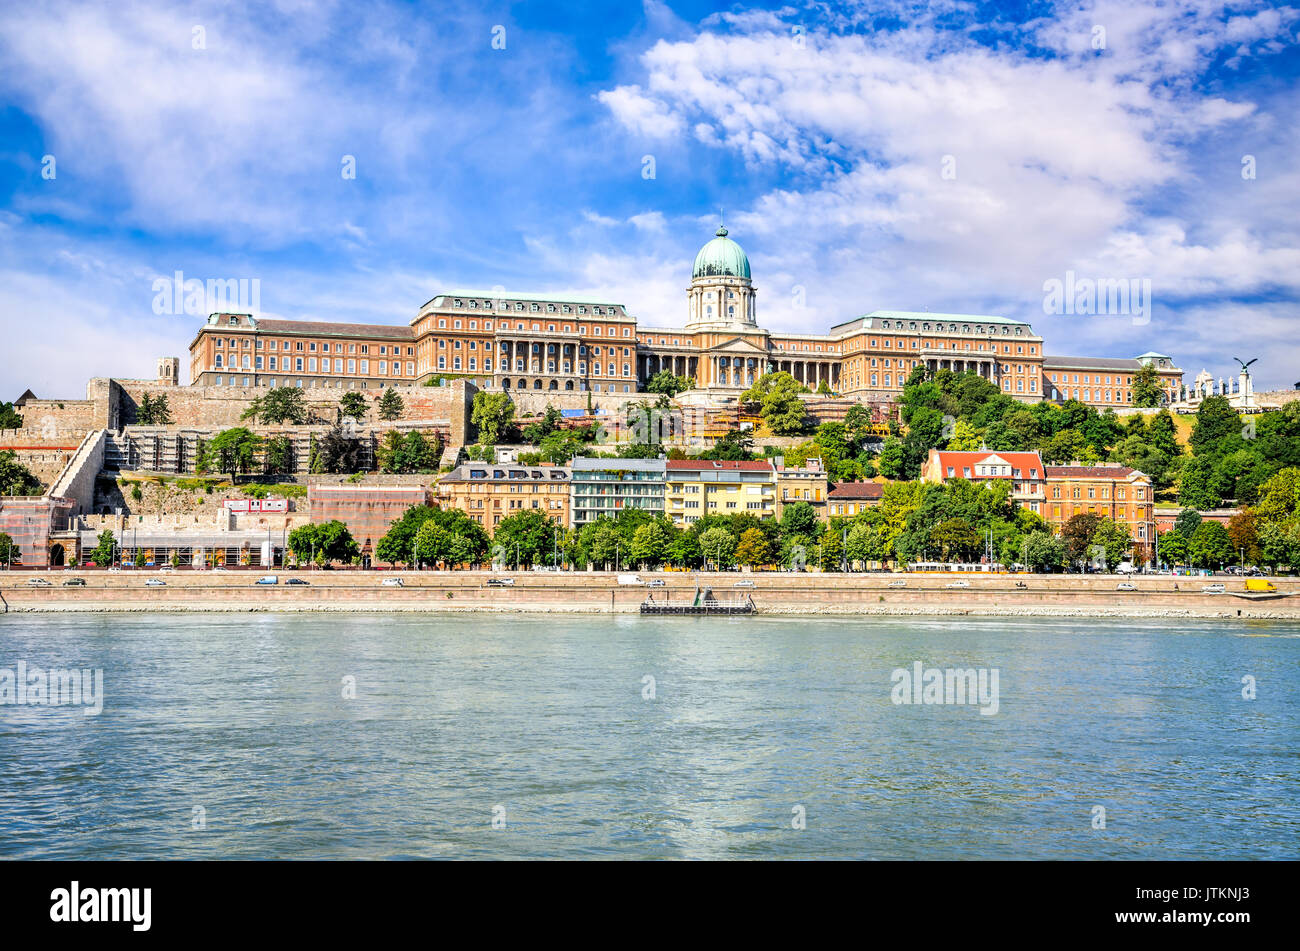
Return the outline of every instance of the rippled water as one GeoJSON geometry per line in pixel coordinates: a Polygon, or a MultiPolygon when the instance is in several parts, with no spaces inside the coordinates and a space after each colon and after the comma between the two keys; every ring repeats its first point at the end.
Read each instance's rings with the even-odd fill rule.
{"type": "Polygon", "coordinates": [[[0,706],[0,854],[8,858],[777,857],[887,858],[1293,858],[1300,854],[1300,624],[948,619],[663,619],[532,616],[164,615],[0,616],[0,667],[103,667],[107,700],[98,718],[67,708],[0,706]],[[918,660],[928,665],[999,669],[1000,712],[983,717],[975,707],[894,705],[890,672],[918,660]],[[1258,699],[1241,697],[1245,674],[1257,679],[1258,699]],[[344,677],[356,677],[356,699],[342,698],[344,677]],[[1106,809],[1106,829],[1091,827],[1096,805],[1106,809]],[[791,828],[797,805],[806,810],[806,829],[791,828]],[[192,829],[196,805],[205,809],[206,829],[192,829]],[[654,699],[644,699],[646,676],[654,677],[654,699]]]}

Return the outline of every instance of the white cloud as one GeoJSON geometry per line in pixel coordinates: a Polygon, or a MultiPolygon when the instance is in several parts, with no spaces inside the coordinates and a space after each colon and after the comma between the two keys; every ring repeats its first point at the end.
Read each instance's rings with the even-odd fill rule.
{"type": "MultiPolygon", "coordinates": [[[[1184,306],[1189,325],[1214,311],[1191,309],[1197,298],[1278,293],[1300,297],[1300,195],[1290,170],[1296,135],[1273,114],[1297,111],[1294,87],[1263,107],[1237,88],[1202,94],[1195,85],[1217,51],[1243,42],[1257,52],[1271,42],[1290,42],[1296,12],[1288,8],[1227,28],[1221,3],[1176,2],[1160,8],[1105,1],[1031,24],[1019,37],[1059,50],[1062,57],[1026,56],[1014,42],[988,49],[917,22],[897,32],[810,32],[804,49],[793,47],[787,26],[758,20],[729,23],[732,34],[702,32],[692,39],[654,44],[641,57],[634,114],[614,109],[615,118],[634,126],[645,115],[692,132],[697,144],[746,161],[758,183],[743,212],[727,215],[734,235],[750,253],[759,290],[761,323],[774,328],[818,330],[852,315],[883,307],[1011,313],[1041,324],[1041,283],[1068,270],[1151,278],[1168,328],[1184,306]],[[1242,188],[1238,144],[1243,137],[1270,173],[1242,188]],[[1095,24],[1107,28],[1103,52],[1090,46],[1095,24]],[[805,288],[807,309],[797,308],[794,287],[805,288]]],[[[1068,328],[1048,349],[1122,355],[1129,341],[1113,327],[1095,322],[1068,328]]],[[[1214,339],[1198,330],[1160,345],[1169,350],[1214,339]]],[[[1270,355],[1264,372],[1291,373],[1270,355]]]]}

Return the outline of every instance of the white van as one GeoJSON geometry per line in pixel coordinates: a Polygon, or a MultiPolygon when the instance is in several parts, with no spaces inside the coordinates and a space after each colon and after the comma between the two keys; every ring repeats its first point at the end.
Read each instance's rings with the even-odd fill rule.
{"type": "Polygon", "coordinates": [[[644,584],[637,574],[619,574],[617,577],[617,583],[621,585],[640,585],[644,584]]]}
{"type": "Polygon", "coordinates": [[[1139,570],[1133,563],[1126,561],[1120,563],[1116,568],[1116,573],[1123,575],[1137,574],[1139,570]]]}

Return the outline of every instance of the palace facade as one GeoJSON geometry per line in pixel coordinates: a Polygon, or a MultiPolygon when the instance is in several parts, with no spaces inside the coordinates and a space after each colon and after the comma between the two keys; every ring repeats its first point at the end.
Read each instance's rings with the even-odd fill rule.
{"type": "Polygon", "coordinates": [[[686,377],[708,395],[734,399],[766,372],[785,371],[807,386],[868,402],[895,399],[917,366],[979,373],[1011,397],[1027,402],[1072,397],[1097,406],[1130,404],[1132,375],[1143,362],[1156,362],[1171,403],[1180,390],[1182,373],[1168,356],[1147,353],[1130,361],[1043,356],[1043,341],[1027,322],[1001,316],[879,310],[832,326],[824,335],[769,331],[758,323],[758,296],[747,255],[722,226],[695,257],[686,297],[686,323],[676,328],[643,327],[621,303],[588,297],[465,290],[439,294],[424,304],[408,327],[267,319],[245,314],[211,314],[190,345],[192,383],[213,385],[359,388],[418,385],[440,378],[468,378],[481,388],[536,392],[637,393],[660,371],[686,377]]]}

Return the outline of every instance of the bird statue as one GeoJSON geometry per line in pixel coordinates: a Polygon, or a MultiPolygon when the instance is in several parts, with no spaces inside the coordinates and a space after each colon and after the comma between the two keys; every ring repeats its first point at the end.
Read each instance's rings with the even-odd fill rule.
{"type": "Polygon", "coordinates": [[[1248,362],[1244,362],[1239,358],[1233,357],[1234,360],[1240,364],[1242,373],[1246,376],[1249,376],[1248,367],[1257,361],[1260,358],[1254,358],[1248,362]]]}

